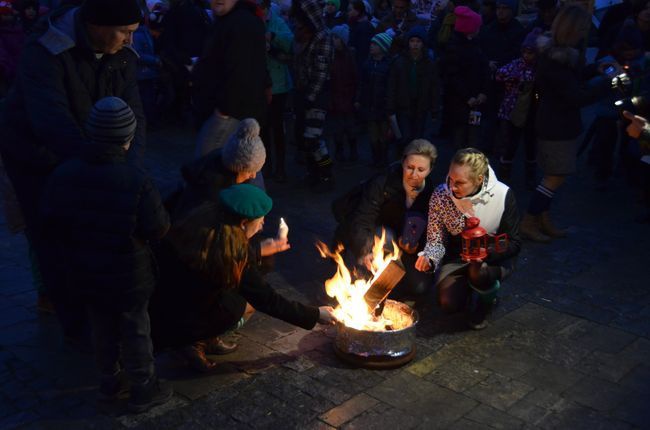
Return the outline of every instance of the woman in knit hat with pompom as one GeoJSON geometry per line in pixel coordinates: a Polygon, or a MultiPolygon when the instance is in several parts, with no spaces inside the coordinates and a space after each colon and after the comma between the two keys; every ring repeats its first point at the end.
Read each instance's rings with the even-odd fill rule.
{"type": "Polygon", "coordinates": [[[181,347],[180,351],[191,367],[202,372],[213,371],[218,365],[209,359],[206,354],[222,354],[235,351],[236,345],[226,343],[218,337],[243,325],[256,309],[277,318],[306,329],[312,329],[316,323],[333,324],[332,308],[328,306],[316,307],[289,300],[276,292],[262,277],[256,268],[259,257],[251,248],[250,239],[262,228],[265,215],[271,210],[272,201],[264,191],[250,184],[236,184],[219,192],[219,203],[207,202],[174,226],[163,242],[158,253],[162,272],[161,281],[151,302],[152,336],[157,347],[181,347]]]}

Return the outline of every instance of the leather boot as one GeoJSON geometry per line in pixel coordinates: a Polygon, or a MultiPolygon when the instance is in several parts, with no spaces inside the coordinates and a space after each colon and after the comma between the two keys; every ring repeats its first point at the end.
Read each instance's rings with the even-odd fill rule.
{"type": "Polygon", "coordinates": [[[238,347],[238,343],[224,341],[221,337],[214,337],[204,341],[205,345],[205,352],[208,354],[223,355],[232,353],[236,351],[238,347]]]}
{"type": "Polygon", "coordinates": [[[540,222],[541,232],[546,235],[552,238],[564,238],[567,236],[567,232],[554,226],[551,220],[549,211],[545,211],[540,216],[540,222]]]}
{"type": "Polygon", "coordinates": [[[181,348],[180,352],[182,356],[187,362],[189,366],[198,371],[204,373],[212,371],[216,368],[217,364],[205,356],[205,348],[206,346],[204,342],[196,342],[185,347],[181,348]]]}
{"type": "Polygon", "coordinates": [[[522,238],[530,240],[535,242],[546,243],[550,242],[551,238],[543,233],[541,230],[541,225],[540,216],[534,216],[526,213],[522,219],[520,225],[520,233],[522,238]]]}

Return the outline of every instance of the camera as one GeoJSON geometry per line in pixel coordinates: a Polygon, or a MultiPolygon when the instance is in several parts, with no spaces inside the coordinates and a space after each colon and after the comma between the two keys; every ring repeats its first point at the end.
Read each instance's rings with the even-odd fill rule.
{"type": "Polygon", "coordinates": [[[614,104],[617,109],[622,114],[623,111],[629,111],[635,115],[639,115],[647,117],[650,112],[650,100],[647,94],[643,94],[635,96],[629,97],[625,97],[621,99],[615,101],[614,104]]]}

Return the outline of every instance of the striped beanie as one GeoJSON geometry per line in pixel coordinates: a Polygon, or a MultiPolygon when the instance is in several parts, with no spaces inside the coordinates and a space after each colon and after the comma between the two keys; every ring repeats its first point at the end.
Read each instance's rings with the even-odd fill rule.
{"type": "Polygon", "coordinates": [[[393,39],[389,34],[385,33],[379,33],[371,38],[371,43],[374,43],[380,47],[384,53],[388,53],[391,47],[393,39]]]}
{"type": "Polygon", "coordinates": [[[91,111],[86,121],[85,128],[88,137],[92,142],[124,145],[131,142],[135,134],[137,123],[135,116],[131,108],[122,99],[115,97],[105,97],[96,102],[91,111]]]}

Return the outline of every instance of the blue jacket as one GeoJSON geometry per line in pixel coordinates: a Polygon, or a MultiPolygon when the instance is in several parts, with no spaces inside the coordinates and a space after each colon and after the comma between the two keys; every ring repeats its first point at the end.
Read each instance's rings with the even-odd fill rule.
{"type": "Polygon", "coordinates": [[[387,120],[387,90],[391,61],[388,55],[384,55],[383,59],[379,61],[375,61],[372,57],[368,58],[364,64],[361,71],[358,100],[361,105],[362,112],[368,120],[387,120]]]}
{"type": "Polygon", "coordinates": [[[129,153],[129,160],[139,162],[144,152],[146,126],[136,80],[137,54],[131,47],[126,47],[114,54],[106,54],[98,59],[90,47],[83,23],[78,13],[79,8],[65,8],[54,12],[35,32],[24,48],[15,83],[6,100],[6,109],[0,120],[0,150],[11,155],[11,159],[19,161],[20,167],[46,174],[52,171],[60,162],[79,155],[80,149],[86,140],[83,125],[95,102],[106,96],[114,96],[123,99],[135,113],[137,120],[137,132],[129,153]]]}
{"type": "Polygon", "coordinates": [[[154,41],[148,28],[144,25],[140,25],[133,36],[133,47],[139,56],[138,62],[137,81],[158,78],[160,74],[160,60],[154,51],[154,41]]]}

